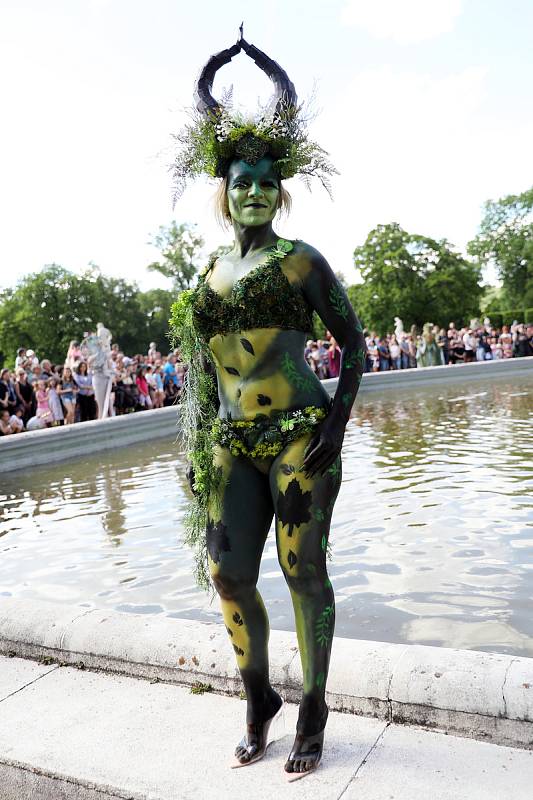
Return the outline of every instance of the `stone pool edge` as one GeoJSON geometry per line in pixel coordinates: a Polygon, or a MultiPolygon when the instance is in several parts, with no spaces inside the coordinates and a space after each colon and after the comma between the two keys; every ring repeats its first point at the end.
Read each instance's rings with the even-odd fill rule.
{"type": "MultiPolygon", "coordinates": [[[[178,437],[178,406],[164,408],[60,427],[28,432],[23,434],[0,438],[0,473],[18,470],[67,460],[154,439],[178,437]]],[[[423,386],[451,383],[465,383],[489,377],[512,380],[518,377],[529,376],[533,379],[533,356],[499,361],[469,363],[453,366],[442,366],[363,374],[359,395],[380,391],[416,390],[423,386]]],[[[335,393],[338,378],[322,381],[331,397],[335,393]]]]}
{"type": "MultiPolygon", "coordinates": [[[[328,683],[327,701],[331,709],[373,717],[396,723],[415,725],[508,746],[533,749],[533,659],[502,654],[418,645],[405,645],[335,637],[328,683]]],[[[39,660],[48,659],[61,664],[184,685],[205,684],[220,692],[237,695],[242,687],[224,625],[158,616],[152,617],[109,610],[0,597],[0,654],[39,660]]],[[[271,681],[288,700],[299,701],[302,677],[296,637],[292,632],[272,631],[270,641],[271,681]]]]}

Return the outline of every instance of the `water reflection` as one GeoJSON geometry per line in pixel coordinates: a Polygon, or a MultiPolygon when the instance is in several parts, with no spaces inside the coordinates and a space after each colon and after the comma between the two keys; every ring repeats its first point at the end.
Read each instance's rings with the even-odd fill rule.
{"type": "MultiPolygon", "coordinates": [[[[362,395],[347,431],[344,453],[344,478],[335,511],[332,532],[334,557],[330,567],[338,603],[337,634],[345,636],[396,642],[411,642],[533,655],[533,522],[531,492],[533,471],[532,384],[522,379],[510,386],[502,379],[465,389],[464,385],[396,392],[378,398],[375,394],[362,395]]],[[[0,594],[114,608],[123,611],[193,618],[220,619],[218,605],[193,586],[191,553],[180,543],[180,524],[188,500],[183,457],[172,444],[163,440],[23,473],[3,476],[0,499],[0,594]]],[[[260,584],[274,627],[290,629],[293,625],[289,596],[278,567],[272,532],[265,547],[260,584]]]]}

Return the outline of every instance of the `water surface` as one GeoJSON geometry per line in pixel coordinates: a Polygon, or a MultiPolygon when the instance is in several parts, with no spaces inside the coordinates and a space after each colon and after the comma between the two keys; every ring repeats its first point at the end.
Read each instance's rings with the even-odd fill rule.
{"type": "MultiPolygon", "coordinates": [[[[337,634],[348,637],[533,655],[533,378],[476,382],[469,388],[464,384],[364,394],[359,398],[345,437],[343,484],[335,507],[331,537],[333,551],[330,572],[337,599],[337,634]]],[[[174,444],[163,439],[56,465],[2,475],[0,486],[0,594],[140,613],[220,621],[218,603],[193,586],[191,553],[180,542],[180,525],[189,498],[184,478],[184,458],[174,444]]],[[[274,629],[294,629],[289,595],[277,563],[272,530],[263,555],[260,585],[274,629]]]]}

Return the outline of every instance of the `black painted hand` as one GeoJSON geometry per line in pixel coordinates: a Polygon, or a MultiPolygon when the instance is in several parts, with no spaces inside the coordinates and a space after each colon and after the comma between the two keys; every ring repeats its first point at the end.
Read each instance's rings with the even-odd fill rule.
{"type": "Polygon", "coordinates": [[[193,494],[196,494],[194,486],[195,476],[193,467],[191,463],[188,463],[186,470],[186,478],[189,484],[191,490],[193,494]]]}
{"type": "Polygon", "coordinates": [[[332,465],[341,452],[345,430],[345,423],[341,420],[336,420],[330,414],[320,426],[308,445],[305,450],[304,458],[302,469],[307,476],[311,477],[318,472],[323,475],[326,470],[332,465]]]}

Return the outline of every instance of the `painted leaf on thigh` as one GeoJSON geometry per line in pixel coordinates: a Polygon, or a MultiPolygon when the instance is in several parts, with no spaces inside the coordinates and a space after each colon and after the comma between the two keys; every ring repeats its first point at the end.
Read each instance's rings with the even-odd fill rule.
{"type": "Polygon", "coordinates": [[[288,535],[292,536],[294,526],[299,527],[302,523],[310,521],[311,517],[310,510],[312,496],[310,491],[302,492],[299,482],[295,477],[289,484],[285,492],[279,492],[277,503],[277,515],[282,527],[288,526],[288,535]]]}
{"type": "Polygon", "coordinates": [[[227,528],[221,521],[215,524],[212,520],[208,520],[207,527],[207,550],[213,562],[218,564],[220,561],[220,555],[223,550],[227,552],[231,551],[230,541],[226,533],[227,528]]]}

